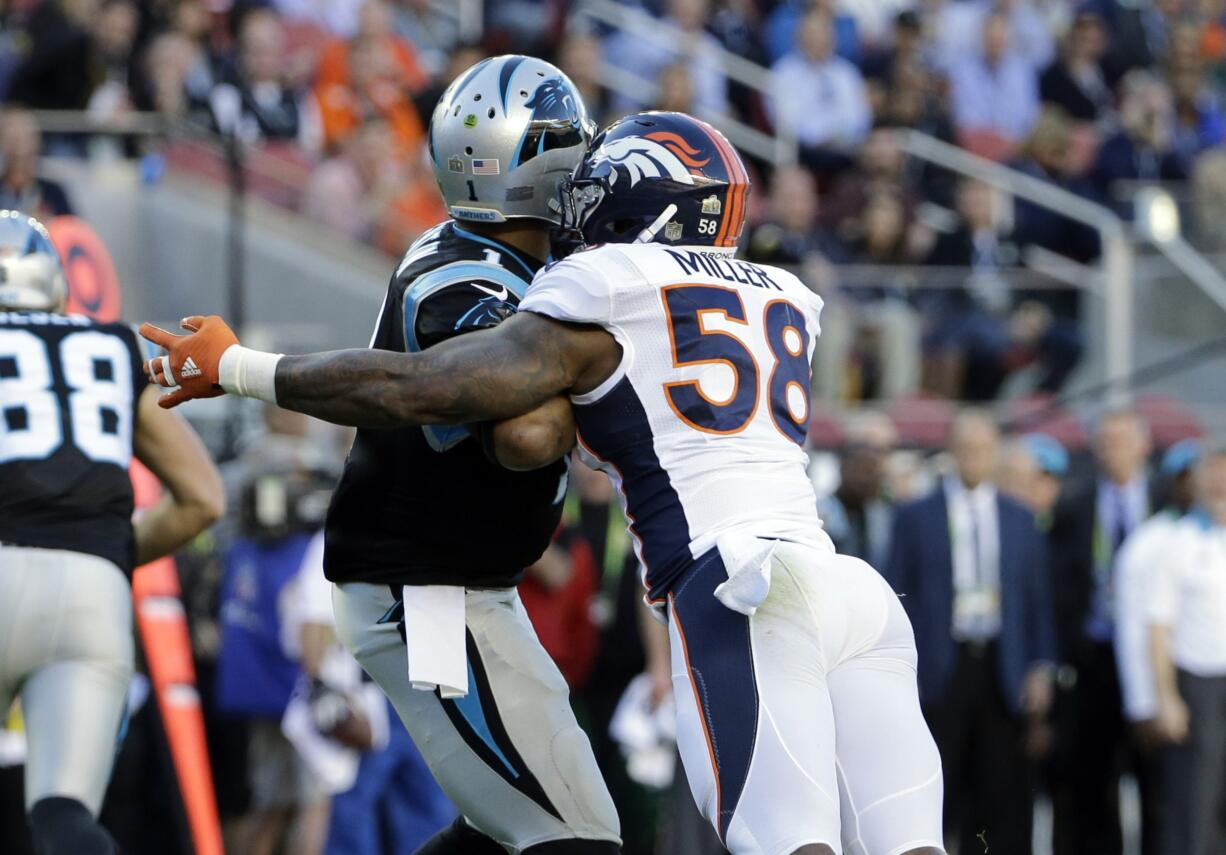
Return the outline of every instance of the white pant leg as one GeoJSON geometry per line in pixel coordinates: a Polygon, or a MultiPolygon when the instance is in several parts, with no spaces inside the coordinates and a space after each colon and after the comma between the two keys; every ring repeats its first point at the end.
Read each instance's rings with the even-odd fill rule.
{"type": "Polygon", "coordinates": [[[96,816],[106,790],[116,750],[116,742],[133,668],[134,646],[130,584],[120,569],[104,559],[76,552],[4,546],[0,550],[0,679],[5,694],[20,694],[28,746],[25,780],[26,809],[45,797],[56,796],[79,800],[96,816]]]}
{"type": "Polygon", "coordinates": [[[410,688],[405,647],[395,622],[379,623],[396,603],[388,587],[356,583],[335,586],[333,595],[337,634],[389,698],[444,792],[474,827],[515,851],[546,841],[573,838],[619,841],[619,821],[586,737],[573,718],[566,682],[541,646],[513,589],[467,592],[466,620],[469,637],[470,687],[466,698],[444,701],[435,693],[410,688]]]}
{"type": "Polygon", "coordinates": [[[835,767],[834,722],[816,626],[795,581],[786,571],[776,572],[768,598],[751,619],[725,608],[710,592],[724,577],[718,558],[704,558],[670,598],[670,634],[679,749],[696,803],[734,855],[785,855],[806,844],[823,843],[840,851],[839,799],[835,767]]]}
{"type": "Polygon", "coordinates": [[[823,632],[830,666],[827,678],[834,714],[844,842],[847,855],[894,855],[924,846],[941,849],[943,784],[940,757],[920,709],[916,679],[916,650],[911,626],[896,595],[867,563],[847,556],[836,556],[823,565],[818,576],[823,604],[820,613],[824,627],[834,632],[823,632]]]}

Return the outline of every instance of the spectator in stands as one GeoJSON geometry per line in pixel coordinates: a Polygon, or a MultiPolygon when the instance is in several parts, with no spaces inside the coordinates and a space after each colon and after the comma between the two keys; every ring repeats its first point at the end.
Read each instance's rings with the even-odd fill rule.
{"type": "MultiPolygon", "coordinates": [[[[746,254],[752,261],[789,266],[807,266],[811,274],[833,262],[845,260],[845,248],[817,227],[819,200],[816,183],[811,173],[799,166],[777,168],[772,178],[767,202],[768,218],[750,233],[746,254]]],[[[830,279],[819,275],[817,285],[826,284],[830,279]]]]}
{"type": "Polygon", "coordinates": [[[992,481],[998,460],[999,431],[990,414],[968,409],[957,416],[951,429],[949,450],[955,466],[932,494],[897,509],[886,577],[901,596],[915,631],[921,703],[942,757],[945,784],[946,834],[961,853],[988,850],[995,855],[1031,853],[1032,796],[1023,748],[1027,722],[1045,717],[1052,700],[1052,670],[1056,653],[1045,544],[1029,509],[998,491],[992,481]]]}
{"type": "Polygon", "coordinates": [[[766,52],[760,36],[761,26],[760,14],[753,0],[723,0],[717,4],[708,22],[708,27],[727,50],[761,65],[769,64],[766,58],[766,52]]]}
{"type": "Polygon", "coordinates": [[[824,331],[816,346],[815,389],[824,397],[838,401],[889,398],[912,394],[918,390],[921,330],[919,317],[907,300],[908,276],[900,270],[896,280],[880,268],[908,263],[908,219],[902,198],[896,190],[884,188],[874,191],[865,204],[859,232],[848,245],[853,263],[874,266],[867,279],[862,275],[853,283],[845,278],[837,292],[827,287],[824,331]]]}
{"type": "Polygon", "coordinates": [[[244,17],[240,30],[237,60],[233,69],[211,92],[209,102],[215,126],[224,134],[232,134],[249,143],[272,141],[292,141],[306,143],[313,134],[300,106],[298,95],[286,85],[285,38],[280,18],[271,10],[253,10],[244,17]]]}
{"type": "Polygon", "coordinates": [[[325,161],[314,171],[303,197],[303,214],[354,240],[372,240],[377,223],[385,216],[388,208],[406,185],[406,179],[403,162],[397,155],[393,134],[386,120],[372,118],[347,137],[341,147],[341,153],[325,161]]]}
{"type": "Polygon", "coordinates": [[[591,117],[601,128],[606,124],[605,119],[609,117],[610,99],[608,91],[600,84],[599,69],[601,58],[601,44],[599,39],[589,32],[571,31],[564,38],[558,50],[558,66],[573,82],[581,95],[591,117]]]}
{"type": "Polygon", "coordinates": [[[138,22],[137,7],[129,0],[104,0],[100,6],[92,27],[95,58],[95,79],[87,106],[89,112],[99,118],[111,118],[130,110],[132,106],[130,87],[133,81],[133,61],[138,22]]]}
{"type": "MultiPolygon", "coordinates": [[[[1114,644],[1116,556],[1125,540],[1150,514],[1151,505],[1145,468],[1150,446],[1147,427],[1136,413],[1124,410],[1106,413],[1099,421],[1094,439],[1095,473],[1087,482],[1072,486],[1058,508],[1052,530],[1053,577],[1063,581],[1056,590],[1057,622],[1061,643],[1061,658],[1075,669],[1076,679],[1068,699],[1069,715],[1061,741],[1071,749],[1055,771],[1053,794],[1057,853],[1122,853],[1119,796],[1120,775],[1129,768],[1137,774],[1141,790],[1143,837],[1151,838],[1157,805],[1142,766],[1136,763],[1126,731],[1114,644]]],[[[1147,849],[1146,855],[1162,851],[1147,849]]]]}
{"type": "Polygon", "coordinates": [[[1121,81],[1120,130],[1102,143],[1092,175],[1097,191],[1124,214],[1131,214],[1131,205],[1124,183],[1185,180],[1189,174],[1189,164],[1174,148],[1174,113],[1170,89],[1160,79],[1145,71],[1133,71],[1121,81]]]}
{"type": "Polygon", "coordinates": [[[815,7],[805,15],[797,32],[794,49],[773,65],[769,111],[776,127],[795,134],[802,148],[802,159],[819,174],[835,171],[848,165],[850,154],[869,132],[872,118],[866,86],[858,69],[851,63],[834,53],[834,19],[821,8],[815,7]]]}
{"type": "MultiPolygon", "coordinates": [[[[1021,171],[1079,195],[1092,196],[1094,191],[1088,180],[1078,173],[1077,147],[1074,141],[1075,128],[1061,109],[1048,107],[1041,113],[1023,149],[1021,159],[1013,165],[1021,171]]],[[[1015,234],[1019,243],[1025,245],[1036,245],[1082,263],[1090,262],[1097,257],[1100,250],[1096,232],[1063,216],[1059,212],[1018,199],[1015,203],[1015,234]]]]}
{"type": "Polygon", "coordinates": [[[25,27],[29,45],[24,58],[14,73],[8,95],[10,100],[34,109],[84,110],[93,89],[93,81],[89,59],[93,49],[92,27],[100,5],[98,0],[47,0],[35,6],[25,27]]]}
{"type": "Polygon", "coordinates": [[[1134,70],[1154,68],[1165,61],[1173,23],[1179,18],[1182,11],[1183,0],[1156,0],[1146,3],[1128,3],[1115,1],[1104,5],[1111,34],[1110,45],[1104,64],[1108,79],[1117,84],[1125,75],[1134,70]]]}
{"type": "Polygon", "coordinates": [[[950,95],[954,123],[962,145],[989,156],[1002,160],[1026,137],[1038,116],[1039,104],[1036,70],[1017,52],[1011,37],[1009,18],[1004,11],[995,11],[983,20],[981,51],[956,57],[949,64],[950,95]]]}
{"type": "Polygon", "coordinates": [[[1071,119],[1081,122],[1097,122],[1109,114],[1113,107],[1113,94],[1102,69],[1102,61],[1107,48],[1107,30],[1099,12],[1095,7],[1087,5],[1079,8],[1070,30],[1065,38],[1060,57],[1045,69],[1040,79],[1040,96],[1044,104],[1062,108],[1071,119]]]}
{"type": "Polygon", "coordinates": [[[393,29],[396,34],[411,43],[417,54],[423,72],[434,78],[444,73],[449,60],[449,55],[460,42],[460,26],[456,17],[440,11],[427,0],[395,0],[392,5],[393,29]]]}
{"type": "Polygon", "coordinates": [[[893,507],[885,488],[885,462],[897,445],[897,432],[892,422],[881,413],[865,411],[852,417],[847,428],[847,439],[840,456],[840,482],[835,492],[818,502],[818,511],[825,530],[831,537],[839,553],[861,558],[879,570],[885,567],[889,554],[889,541],[893,520],[893,507]]]}
{"type": "Polygon", "coordinates": [[[909,222],[907,208],[900,192],[895,188],[884,186],[870,191],[862,206],[862,217],[855,230],[848,233],[848,247],[853,263],[879,266],[900,265],[909,262],[908,229],[909,222]]]}
{"type": "MultiPolygon", "coordinates": [[[[718,59],[719,42],[705,27],[710,9],[709,0],[666,0],[664,22],[680,30],[677,39],[667,46],[653,39],[644,39],[630,30],[619,30],[608,37],[604,44],[604,57],[607,62],[646,81],[654,82],[665,67],[678,62],[688,65],[693,80],[696,110],[700,114],[728,114],[727,83],[718,59]]],[[[623,113],[645,106],[643,101],[636,102],[618,95],[616,108],[623,113]]]]}
{"type": "Polygon", "coordinates": [[[1080,359],[1085,345],[1075,321],[1054,315],[1051,308],[1013,286],[1021,267],[1021,252],[1012,229],[1008,227],[1000,209],[1000,198],[987,186],[975,181],[963,181],[958,194],[959,226],[938,238],[927,257],[927,264],[955,269],[948,272],[961,277],[960,268],[970,268],[970,273],[959,286],[924,295],[920,304],[930,320],[925,346],[925,388],[941,396],[980,401],[996,398],[1006,378],[1018,369],[1037,362],[1040,369],[1037,390],[1051,393],[1060,390],[1080,359]]]}
{"type": "Polygon", "coordinates": [[[57,216],[74,213],[67,195],[60,183],[40,176],[41,133],[35,116],[29,111],[14,107],[6,110],[0,119],[0,208],[22,211],[44,222],[57,216]]]}
{"type": "MultiPolygon", "coordinates": [[[[824,200],[820,217],[823,227],[848,243],[861,241],[866,234],[867,207],[869,199],[884,194],[895,197],[903,206],[901,230],[904,234],[913,214],[918,198],[905,171],[906,160],[892,128],[878,127],[869,134],[860,150],[856,165],[835,177],[829,196],[824,200]]],[[[881,258],[881,241],[876,240],[873,254],[881,258]]]]}
{"type": "Polygon", "coordinates": [[[693,82],[687,65],[683,63],[674,63],[661,71],[659,77],[659,90],[657,99],[652,109],[688,113],[693,112],[694,95],[693,82]]]}
{"type": "Polygon", "coordinates": [[[1226,836],[1226,817],[1221,809],[1226,802],[1226,448],[1208,452],[1199,467],[1199,509],[1182,521],[1158,567],[1147,609],[1152,665],[1158,687],[1158,723],[1165,737],[1175,744],[1167,753],[1164,776],[1166,817],[1163,851],[1205,855],[1220,851],[1226,836]]]}
{"type": "Polygon", "coordinates": [[[1172,92],[1174,109],[1174,130],[1173,151],[1185,161],[1190,163],[1205,150],[1217,146],[1226,141],[1226,113],[1217,94],[1209,84],[1202,61],[1198,58],[1173,65],[1168,72],[1172,92]]]}
{"type": "Polygon", "coordinates": [[[1046,22],[1037,9],[1034,0],[938,0],[934,12],[936,63],[954,74],[953,67],[961,59],[979,54],[982,44],[984,31],[991,17],[998,16],[1002,18],[1010,31],[1011,49],[1033,74],[1049,65],[1055,53],[1054,37],[1046,22]]]}
{"type": "MultiPolygon", "coordinates": [[[[1046,107],[1042,112],[1024,147],[1021,160],[1013,165],[1021,171],[1080,196],[1093,197],[1093,187],[1083,175],[1077,174],[1078,147],[1074,143],[1075,128],[1059,108],[1046,107]]],[[[1092,263],[1100,254],[1099,235],[1095,229],[1070,219],[1051,207],[1037,205],[1023,199],[1014,199],[1014,237],[1020,246],[1041,248],[1080,263],[1092,263]]],[[[1041,288],[1015,294],[1017,298],[1033,301],[1045,307],[1059,322],[1077,325],[1082,317],[1082,293],[1078,288],[1041,288]]]]}
{"type": "Polygon", "coordinates": [[[855,18],[843,11],[841,5],[831,0],[785,0],[777,5],[766,20],[764,28],[764,39],[767,57],[772,65],[794,50],[797,34],[806,15],[813,10],[821,10],[831,16],[834,30],[835,54],[853,63],[860,59],[860,47],[855,18]]]}
{"type": "Polygon", "coordinates": [[[912,9],[905,9],[897,14],[893,27],[893,38],[891,42],[880,46],[865,57],[861,66],[873,100],[875,114],[880,115],[897,68],[908,63],[916,62],[922,65],[926,63],[923,25],[918,13],[912,9]]]}
{"type": "Polygon", "coordinates": [[[1020,252],[997,210],[998,198],[989,186],[967,179],[960,186],[956,203],[960,221],[953,231],[940,235],[926,258],[927,265],[972,269],[964,284],[947,292],[922,295],[922,303],[930,319],[926,347],[925,387],[945,397],[991,400],[1002,381],[1001,361],[1010,344],[1003,319],[1011,300],[1006,274],[1020,266],[1020,252]],[[987,376],[977,376],[990,366],[987,376]]]}
{"type": "Polygon", "coordinates": [[[369,117],[378,117],[386,121],[391,128],[401,158],[417,152],[424,139],[423,123],[405,87],[397,44],[389,37],[361,37],[343,45],[345,66],[342,73],[333,67],[325,76],[323,66],[315,92],[321,115],[325,151],[332,151],[369,117]]]}
{"type": "Polygon", "coordinates": [[[392,31],[392,15],[386,0],[366,0],[359,9],[357,34],[351,39],[335,39],[326,45],[320,58],[315,84],[315,93],[322,117],[325,148],[330,150],[368,116],[378,115],[388,120],[406,152],[412,150],[423,138],[422,121],[410,99],[428,85],[429,79],[423,70],[412,45],[392,31]]]}
{"type": "MultiPolygon", "coordinates": [[[[942,86],[926,63],[919,59],[913,59],[896,65],[878,117],[881,126],[912,129],[952,144],[955,136],[947,105],[938,92],[942,86]]],[[[912,163],[913,183],[920,196],[937,204],[950,206],[954,204],[956,181],[953,173],[927,164],[912,163]]]]}
{"type": "MultiPolygon", "coordinates": [[[[203,55],[196,43],[178,32],[170,31],[156,36],[150,44],[143,57],[145,71],[142,88],[134,93],[136,104],[139,109],[155,111],[169,118],[183,118],[194,107],[190,90],[192,76],[204,61],[203,55]]],[[[212,89],[211,75],[205,87],[205,94],[212,89]]]]}
{"type": "Polygon", "coordinates": [[[331,35],[343,39],[353,38],[358,31],[361,8],[367,5],[366,0],[274,0],[270,5],[288,21],[308,23],[331,35]]]}

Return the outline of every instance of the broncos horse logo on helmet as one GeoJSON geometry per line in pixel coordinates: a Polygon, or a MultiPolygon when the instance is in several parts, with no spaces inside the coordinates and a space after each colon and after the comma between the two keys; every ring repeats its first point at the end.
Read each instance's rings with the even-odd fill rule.
{"type": "Polygon", "coordinates": [[[743,162],[726,138],[707,123],[681,113],[651,112],[629,116],[609,126],[596,139],[572,178],[561,186],[562,227],[588,244],[652,240],[678,245],[735,246],[744,224],[746,199],[751,185],[743,162]]]}

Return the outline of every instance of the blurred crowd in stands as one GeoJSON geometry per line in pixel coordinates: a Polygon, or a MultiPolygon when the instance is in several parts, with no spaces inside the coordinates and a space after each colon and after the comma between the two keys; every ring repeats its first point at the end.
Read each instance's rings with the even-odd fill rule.
{"type": "MultiPolygon", "coordinates": [[[[1086,346],[1082,291],[1044,273],[1043,258],[1093,264],[1102,251],[1095,230],[905,156],[892,129],[918,130],[1131,216],[1133,191],[1141,183],[1194,181],[1214,221],[1226,181],[1226,117],[1219,97],[1226,74],[1226,3],[1211,0],[622,0],[661,21],[651,34],[601,25],[575,0],[513,0],[448,6],[421,0],[148,0],[14,0],[4,6],[0,40],[0,100],[36,110],[84,110],[102,122],[141,110],[189,120],[235,138],[277,166],[277,188],[261,191],[335,230],[399,256],[412,237],[444,216],[424,152],[423,133],[441,89],[478,58],[504,51],[535,53],[558,63],[576,82],[599,122],[642,107],[692,111],[719,125],[722,116],[799,141],[798,168],[750,159],[756,185],[744,250],[752,259],[799,266],[828,300],[840,334],[824,338],[818,393],[831,402],[886,398],[918,391],[950,398],[992,401],[1025,369],[1025,389],[1058,391],[1078,365],[1086,346]],[[728,52],[768,67],[770,86],[760,92],[726,77],[728,52]],[[471,28],[458,15],[482,9],[481,27],[471,28]]],[[[37,194],[19,151],[31,140],[30,116],[11,110],[4,135],[10,195],[37,194]]],[[[57,132],[42,140],[47,154],[146,154],[151,142],[106,143],[57,132]]],[[[200,152],[158,144],[170,163],[202,171],[200,152]]],[[[46,207],[60,209],[65,202],[43,187],[46,207]]]]}

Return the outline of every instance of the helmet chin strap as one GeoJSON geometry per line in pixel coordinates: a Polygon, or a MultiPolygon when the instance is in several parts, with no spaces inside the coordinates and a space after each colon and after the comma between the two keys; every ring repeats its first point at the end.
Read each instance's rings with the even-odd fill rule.
{"type": "Polygon", "coordinates": [[[643,229],[638,235],[633,243],[650,243],[663,226],[674,216],[678,209],[676,204],[670,204],[663,211],[651,224],[643,229]]]}

